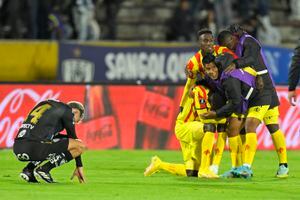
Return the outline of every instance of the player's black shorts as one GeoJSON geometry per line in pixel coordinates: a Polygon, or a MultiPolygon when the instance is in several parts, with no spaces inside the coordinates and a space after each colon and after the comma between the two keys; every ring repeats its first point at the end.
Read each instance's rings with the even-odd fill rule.
{"type": "Polygon", "coordinates": [[[13,148],[13,150],[15,154],[20,161],[43,161],[48,159],[54,154],[65,152],[68,150],[69,139],[67,138],[58,138],[54,139],[51,141],[47,142],[31,140],[29,139],[24,138],[15,140],[13,148]]]}
{"type": "Polygon", "coordinates": [[[249,108],[254,107],[254,106],[271,105],[272,101],[272,97],[270,93],[265,93],[261,92],[259,93],[253,98],[249,101],[248,109],[249,108]]]}

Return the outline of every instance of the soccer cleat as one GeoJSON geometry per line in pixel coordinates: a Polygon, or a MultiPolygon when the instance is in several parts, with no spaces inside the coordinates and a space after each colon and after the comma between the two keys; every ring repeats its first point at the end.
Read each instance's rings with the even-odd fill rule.
{"type": "Polygon", "coordinates": [[[276,177],[281,178],[287,178],[288,177],[289,169],[290,168],[283,166],[285,165],[280,165],[278,170],[276,174],[276,177]]]}
{"type": "Polygon", "coordinates": [[[31,170],[25,167],[20,174],[20,177],[27,182],[36,183],[38,183],[37,179],[35,178],[33,170],[31,170]]]}
{"type": "Polygon", "coordinates": [[[34,170],[34,175],[42,179],[48,183],[55,183],[55,182],[52,177],[50,173],[45,171],[43,171],[40,167],[34,170]]]}
{"type": "Polygon", "coordinates": [[[219,176],[208,169],[207,170],[201,171],[199,171],[198,176],[200,178],[209,178],[207,179],[215,178],[219,178],[219,176]]]}
{"type": "Polygon", "coordinates": [[[151,158],[151,162],[149,166],[145,169],[144,176],[150,176],[155,173],[159,171],[159,167],[161,163],[162,162],[158,156],[154,156],[151,158]]]}
{"type": "Polygon", "coordinates": [[[228,171],[227,171],[220,176],[222,178],[239,178],[240,176],[234,173],[234,170],[238,169],[234,167],[235,168],[232,168],[228,171]]]}
{"type": "Polygon", "coordinates": [[[237,168],[234,170],[233,170],[232,174],[233,172],[234,176],[248,179],[252,177],[253,176],[253,172],[252,172],[251,168],[250,168],[247,166],[243,166],[245,165],[241,166],[237,168]]]}

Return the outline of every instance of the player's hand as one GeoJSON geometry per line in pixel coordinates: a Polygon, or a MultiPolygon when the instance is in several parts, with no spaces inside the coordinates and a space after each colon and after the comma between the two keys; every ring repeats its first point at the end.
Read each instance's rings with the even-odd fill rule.
{"type": "Polygon", "coordinates": [[[195,87],[194,83],[190,88],[188,93],[190,98],[194,98],[194,92],[193,91],[195,87]]]}
{"type": "Polygon", "coordinates": [[[296,105],[297,98],[296,91],[289,91],[288,94],[288,99],[291,105],[294,106],[296,105]]]}
{"type": "Polygon", "coordinates": [[[211,119],[216,118],[216,112],[214,111],[208,111],[208,112],[201,115],[200,116],[205,119],[211,119]]]}
{"type": "Polygon", "coordinates": [[[189,78],[194,79],[194,75],[191,70],[189,70],[186,66],[185,70],[186,78],[189,78]]]}
{"type": "Polygon", "coordinates": [[[236,67],[235,63],[232,63],[228,65],[224,70],[225,73],[229,73],[233,71],[233,70],[237,68],[236,67]]]}
{"type": "Polygon", "coordinates": [[[71,179],[72,181],[75,176],[78,178],[78,179],[80,183],[85,183],[85,177],[83,171],[83,167],[76,167],[71,177],[71,179]]]}

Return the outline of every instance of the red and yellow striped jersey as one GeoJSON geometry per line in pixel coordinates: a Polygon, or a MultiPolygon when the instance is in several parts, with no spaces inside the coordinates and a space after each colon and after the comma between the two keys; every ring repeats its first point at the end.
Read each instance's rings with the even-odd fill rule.
{"type": "Polygon", "coordinates": [[[193,96],[195,97],[189,97],[184,105],[182,110],[177,117],[177,122],[180,123],[190,122],[195,120],[202,121],[200,117],[198,117],[202,114],[207,112],[211,107],[211,106],[208,101],[208,97],[209,89],[203,86],[196,86],[193,90],[193,96]]]}
{"type": "MultiPolygon", "coordinates": [[[[183,93],[180,104],[181,108],[183,106],[184,102],[188,95],[188,93],[190,89],[195,83],[197,75],[198,74],[203,77],[204,77],[204,71],[202,61],[203,57],[202,50],[200,50],[196,53],[195,53],[193,57],[189,59],[189,60],[186,66],[185,70],[188,76],[187,79],[183,93]]],[[[234,57],[235,58],[239,58],[235,55],[236,54],[226,47],[221,46],[217,45],[215,45],[213,46],[214,50],[213,54],[216,56],[221,54],[228,53],[232,54],[234,57]]]]}
{"type": "MultiPolygon", "coordinates": [[[[196,77],[199,72],[201,76],[204,76],[204,72],[202,60],[203,58],[202,50],[199,50],[198,52],[194,54],[194,55],[188,62],[186,66],[186,69],[189,75],[189,78],[193,79],[196,78],[196,77]]],[[[216,45],[213,46],[214,50],[213,55],[217,56],[218,55],[226,53],[229,53],[233,55],[235,59],[237,57],[234,52],[232,52],[229,48],[217,45],[216,45]]]]}

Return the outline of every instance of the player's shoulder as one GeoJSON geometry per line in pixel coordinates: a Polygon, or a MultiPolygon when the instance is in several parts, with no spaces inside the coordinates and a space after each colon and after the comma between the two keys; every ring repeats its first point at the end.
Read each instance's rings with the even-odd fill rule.
{"type": "Polygon", "coordinates": [[[200,85],[198,85],[194,87],[193,90],[194,94],[195,94],[202,98],[207,98],[208,92],[209,94],[209,89],[207,87],[200,85]]]}
{"type": "Polygon", "coordinates": [[[243,44],[244,44],[244,46],[248,45],[259,46],[260,46],[260,45],[257,39],[256,39],[250,35],[248,33],[248,37],[246,37],[243,44]]]}
{"type": "Polygon", "coordinates": [[[70,107],[65,103],[55,99],[47,99],[46,101],[51,105],[57,109],[59,109],[65,111],[71,111],[71,107],[70,107]]]}
{"type": "Polygon", "coordinates": [[[191,62],[195,63],[195,62],[199,63],[201,61],[202,55],[201,50],[198,51],[191,57],[190,58],[188,61],[188,63],[191,62]]]}
{"type": "Polygon", "coordinates": [[[196,71],[200,69],[198,68],[201,68],[202,64],[202,60],[203,56],[201,52],[201,50],[200,50],[196,52],[188,61],[186,65],[186,70],[192,71],[196,71]]]}

